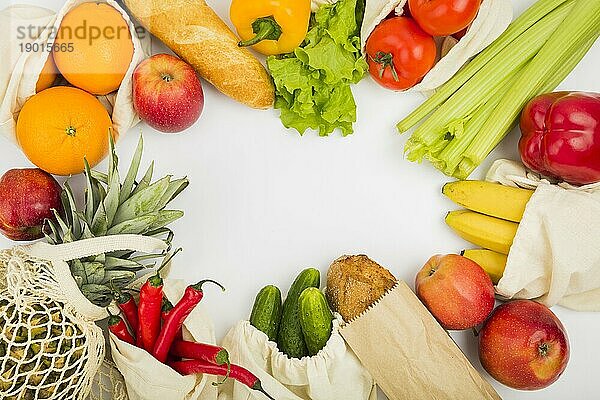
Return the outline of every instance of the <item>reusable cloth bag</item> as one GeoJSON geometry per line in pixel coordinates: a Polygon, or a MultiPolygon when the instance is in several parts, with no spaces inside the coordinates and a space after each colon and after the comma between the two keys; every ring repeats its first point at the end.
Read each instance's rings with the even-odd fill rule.
{"type": "Polygon", "coordinates": [[[166,250],[166,243],[158,239],[135,235],[113,235],[53,246],[42,242],[27,246],[20,246],[0,252],[0,347],[4,354],[0,358],[0,399],[12,396],[67,400],[85,398],[90,392],[93,380],[103,363],[105,351],[105,341],[102,330],[94,323],[107,317],[106,310],[91,303],[80,291],[70,271],[67,261],[114,251],[131,250],[150,254],[166,250]]]}
{"type": "Polygon", "coordinates": [[[506,160],[499,160],[494,163],[487,176],[487,180],[511,186],[517,186],[536,190],[527,206],[509,254],[505,271],[496,288],[496,293],[505,298],[536,299],[549,307],[557,304],[579,311],[600,311],[600,246],[598,240],[600,236],[600,184],[576,187],[564,183],[553,184],[526,170],[520,163],[506,160]]]}
{"type": "MultiPolygon", "coordinates": [[[[198,375],[183,376],[168,366],[158,361],[148,352],[130,344],[122,341],[110,334],[112,357],[117,367],[124,377],[128,395],[130,400],[217,400],[217,388],[211,384],[216,381],[215,377],[202,374],[198,375]]],[[[193,310],[184,323],[184,339],[193,341],[212,344],[216,343],[213,324],[201,304],[193,310]]],[[[182,280],[165,279],[164,288],[165,295],[173,304],[177,303],[182,296],[187,286],[182,280]]]]}
{"type": "MultiPolygon", "coordinates": [[[[465,35],[447,52],[440,59],[435,65],[425,76],[421,82],[410,89],[411,91],[430,92],[446,82],[471,58],[483,50],[488,46],[504,32],[512,20],[513,12],[510,0],[484,0],[475,19],[465,35]]],[[[361,42],[364,49],[368,38],[373,31],[390,13],[394,12],[398,15],[402,15],[407,0],[366,0],[365,14],[361,32],[361,42]]]]}
{"type": "MultiPolygon", "coordinates": [[[[73,8],[87,1],[83,0],[68,0],[57,14],[47,9],[29,5],[12,5],[0,11],[0,36],[4,39],[0,41],[0,109],[0,134],[16,144],[16,124],[19,112],[26,101],[36,93],[35,86],[49,53],[45,51],[22,51],[21,46],[30,43],[45,49],[45,45],[53,43],[64,15],[73,8]],[[31,25],[34,29],[28,30],[31,25]]],[[[138,37],[133,24],[127,13],[114,0],[100,0],[109,4],[118,10],[129,25],[134,47],[134,54],[128,70],[118,91],[105,96],[97,96],[111,115],[114,129],[121,135],[138,123],[139,119],[133,107],[132,94],[132,76],[135,68],[150,52],[150,34],[138,37]]]]}
{"type": "MultiPolygon", "coordinates": [[[[246,367],[260,379],[263,389],[277,400],[299,400],[303,399],[322,400],[363,400],[367,399],[376,400],[377,395],[373,380],[341,336],[339,330],[341,319],[338,315],[334,322],[332,334],[326,345],[316,356],[299,359],[291,359],[277,349],[277,344],[269,340],[267,335],[253,327],[249,321],[241,321],[229,331],[222,344],[229,352],[232,362],[246,367]]],[[[251,390],[239,383],[230,381],[220,387],[219,400],[266,400],[263,394],[251,390]]]]}

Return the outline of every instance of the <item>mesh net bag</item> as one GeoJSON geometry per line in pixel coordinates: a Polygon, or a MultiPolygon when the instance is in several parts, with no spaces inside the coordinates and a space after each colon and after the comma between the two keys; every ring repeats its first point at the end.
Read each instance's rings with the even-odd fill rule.
{"type": "Polygon", "coordinates": [[[72,276],[66,261],[118,250],[133,250],[147,253],[165,249],[166,245],[162,240],[134,235],[115,235],[54,246],[42,243],[0,251],[0,398],[5,400],[20,399],[83,399],[89,396],[95,385],[94,396],[115,399],[127,399],[123,385],[120,398],[115,383],[122,382],[120,375],[109,362],[104,361],[105,341],[102,330],[95,322],[107,316],[106,310],[89,302],[81,292],[72,276]]]}
{"type": "Polygon", "coordinates": [[[116,400],[129,400],[123,376],[118,370],[113,362],[107,359],[105,359],[93,379],[90,392],[86,400],[105,400],[109,399],[116,400]]]}

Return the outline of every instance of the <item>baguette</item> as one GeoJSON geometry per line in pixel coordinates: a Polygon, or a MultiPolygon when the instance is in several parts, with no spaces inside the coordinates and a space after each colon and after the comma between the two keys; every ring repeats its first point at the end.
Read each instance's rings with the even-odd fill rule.
{"type": "Polygon", "coordinates": [[[126,5],[130,11],[146,29],[163,42],[180,57],[187,62],[205,79],[226,95],[253,108],[264,109],[271,107],[274,101],[274,88],[270,77],[263,65],[245,48],[241,48],[237,45],[238,39],[225,23],[203,0],[125,0],[126,5]]]}

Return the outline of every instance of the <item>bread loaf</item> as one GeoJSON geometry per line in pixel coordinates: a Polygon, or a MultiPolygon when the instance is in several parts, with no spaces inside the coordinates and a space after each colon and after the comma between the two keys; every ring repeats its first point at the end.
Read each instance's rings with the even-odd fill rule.
{"type": "Polygon", "coordinates": [[[365,255],[355,255],[353,256],[342,256],[333,262],[327,274],[327,283],[326,296],[332,309],[337,312],[348,322],[364,312],[367,308],[378,300],[395,285],[396,279],[389,271],[370,259],[365,255]]]}
{"type": "Polygon", "coordinates": [[[130,11],[141,23],[144,27],[164,43],[179,56],[195,68],[199,74],[226,95],[250,107],[262,109],[272,107],[274,100],[274,88],[270,77],[263,65],[245,48],[237,47],[238,39],[220,17],[202,0],[125,0],[126,5],[130,11]]]}

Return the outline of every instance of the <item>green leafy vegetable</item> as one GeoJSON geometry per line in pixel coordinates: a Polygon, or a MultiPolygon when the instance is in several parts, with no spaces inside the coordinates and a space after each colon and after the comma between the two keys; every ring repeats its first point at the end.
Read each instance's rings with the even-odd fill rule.
{"type": "Polygon", "coordinates": [[[353,124],[356,120],[356,106],[350,85],[357,83],[361,80],[368,68],[366,61],[361,55],[359,34],[360,24],[357,20],[362,20],[362,0],[340,0],[337,4],[321,6],[311,19],[311,26],[304,43],[292,53],[277,57],[272,56],[267,59],[267,64],[276,86],[276,95],[275,107],[281,111],[280,119],[285,127],[296,129],[301,135],[308,129],[318,130],[321,136],[327,136],[338,127],[344,136],[353,133],[353,124]]]}

